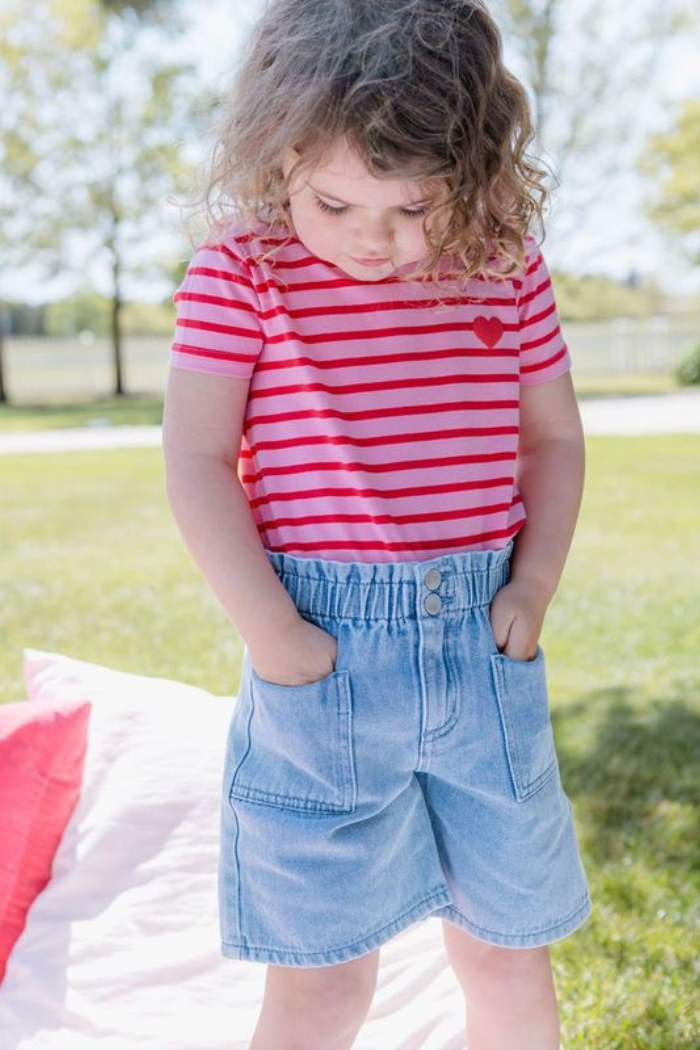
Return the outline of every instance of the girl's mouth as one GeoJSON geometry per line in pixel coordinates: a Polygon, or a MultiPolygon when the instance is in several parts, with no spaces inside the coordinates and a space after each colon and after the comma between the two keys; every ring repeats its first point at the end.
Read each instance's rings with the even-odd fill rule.
{"type": "Polygon", "coordinates": [[[361,265],[366,266],[379,266],[384,265],[390,261],[389,258],[363,258],[351,257],[355,261],[361,265]]]}

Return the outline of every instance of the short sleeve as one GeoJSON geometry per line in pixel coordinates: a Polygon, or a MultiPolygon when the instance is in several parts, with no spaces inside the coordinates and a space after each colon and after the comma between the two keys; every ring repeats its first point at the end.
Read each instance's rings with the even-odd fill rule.
{"type": "Polygon", "coordinates": [[[514,281],[516,292],[520,331],[520,385],[534,385],[552,380],[571,369],[571,359],[561,329],[551,278],[545,260],[534,239],[529,236],[526,242],[529,248],[526,270],[521,280],[514,281]]]}
{"type": "Polygon", "coordinates": [[[250,377],[265,340],[260,320],[260,304],[249,267],[244,259],[226,245],[202,244],[195,251],[183,280],[172,299],[176,307],[175,335],[171,347],[169,363],[172,367],[218,375],[242,378],[250,377]]]}

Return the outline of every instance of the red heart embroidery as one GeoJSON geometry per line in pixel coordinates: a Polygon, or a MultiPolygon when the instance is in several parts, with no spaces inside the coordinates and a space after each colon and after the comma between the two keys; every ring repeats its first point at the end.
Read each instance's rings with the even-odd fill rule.
{"type": "Polygon", "coordinates": [[[496,317],[487,318],[483,316],[478,316],[474,322],[473,328],[476,335],[487,347],[492,348],[497,344],[501,337],[504,330],[502,322],[496,317]]]}

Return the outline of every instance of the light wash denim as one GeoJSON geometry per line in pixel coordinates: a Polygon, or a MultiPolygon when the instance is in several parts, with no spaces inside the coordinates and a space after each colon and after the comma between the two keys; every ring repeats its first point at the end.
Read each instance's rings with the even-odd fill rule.
{"type": "Polygon", "coordinates": [[[401,563],[347,563],[266,552],[301,615],[337,638],[336,670],[309,685],[283,686],[261,679],[244,651],[242,678],[225,749],[219,868],[219,901],[222,954],[227,957],[298,967],[333,965],[363,955],[427,915],[441,916],[484,941],[512,948],[541,946],[565,937],[585,922],[591,909],[587,880],[579,853],[570,802],[562,787],[549,710],[544,651],[525,662],[499,653],[490,625],[489,604],[508,579],[513,540],[503,550],[460,553],[401,563]]]}

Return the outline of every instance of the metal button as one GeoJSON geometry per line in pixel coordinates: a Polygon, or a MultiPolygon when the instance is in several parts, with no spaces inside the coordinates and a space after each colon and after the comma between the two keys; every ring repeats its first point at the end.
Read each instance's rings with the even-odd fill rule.
{"type": "Polygon", "coordinates": [[[442,607],[442,601],[439,595],[434,592],[430,592],[424,599],[424,606],[427,612],[432,615],[437,615],[440,611],[442,607]]]}
{"type": "Polygon", "coordinates": [[[425,583],[428,588],[435,591],[440,585],[442,577],[441,571],[437,568],[434,567],[429,569],[425,576],[425,583]]]}

